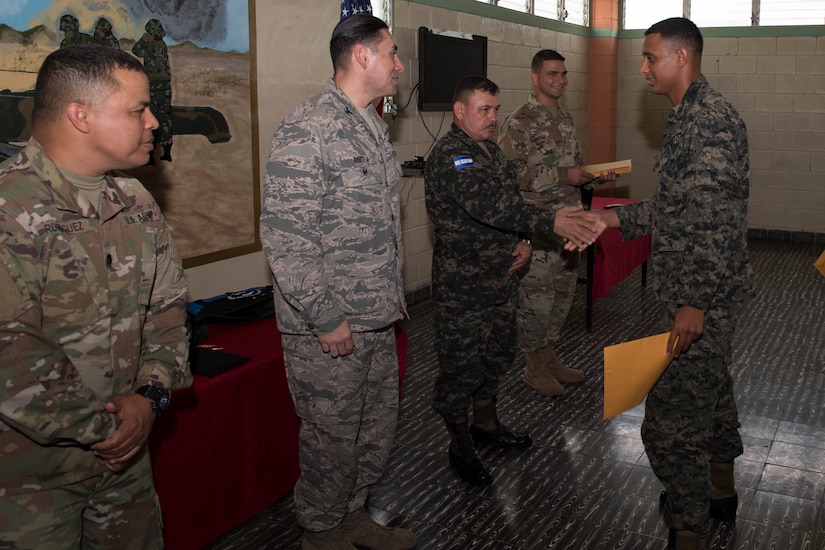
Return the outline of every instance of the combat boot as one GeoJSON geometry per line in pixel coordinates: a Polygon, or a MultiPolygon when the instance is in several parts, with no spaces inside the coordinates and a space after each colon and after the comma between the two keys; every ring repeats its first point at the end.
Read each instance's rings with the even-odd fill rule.
{"type": "Polygon", "coordinates": [[[701,550],[701,533],[687,530],[678,530],[671,528],[669,532],[668,549],[671,550],[701,550]]]}
{"type": "Polygon", "coordinates": [[[528,447],[532,445],[532,440],[528,434],[511,431],[500,422],[497,416],[495,398],[480,400],[473,400],[473,423],[470,427],[470,433],[475,441],[481,443],[490,443],[506,449],[519,449],[528,447]]]}
{"type": "Polygon", "coordinates": [[[524,383],[539,393],[546,396],[557,396],[562,394],[564,389],[560,382],[547,370],[544,357],[544,347],[533,351],[524,353],[526,365],[523,375],[524,383]]]}
{"type": "Polygon", "coordinates": [[[414,548],[416,543],[416,536],[410,531],[405,529],[388,527],[378,524],[365,510],[359,510],[346,515],[341,525],[341,528],[347,540],[356,547],[371,550],[410,550],[414,548]]]}
{"type": "Polygon", "coordinates": [[[305,532],[301,542],[301,550],[358,550],[347,539],[340,526],[320,532],[305,532]]]}
{"type": "Polygon", "coordinates": [[[480,459],[476,448],[466,421],[446,424],[452,439],[448,452],[450,465],[455,468],[460,477],[466,482],[481,486],[489,485],[493,480],[492,475],[480,459]]]}
{"type": "Polygon", "coordinates": [[[722,463],[710,461],[711,484],[710,517],[722,521],[735,521],[738,504],[738,495],[735,488],[734,477],[734,461],[722,463]]]}
{"type": "Polygon", "coordinates": [[[164,151],[160,159],[163,160],[171,162],[172,161],[171,152],[172,144],[167,144],[165,145],[164,146],[164,151]]]}
{"type": "Polygon", "coordinates": [[[580,370],[570,368],[560,362],[556,356],[553,342],[548,342],[544,349],[544,358],[546,367],[550,374],[556,378],[559,382],[566,383],[575,383],[584,380],[584,373],[580,370]]]}

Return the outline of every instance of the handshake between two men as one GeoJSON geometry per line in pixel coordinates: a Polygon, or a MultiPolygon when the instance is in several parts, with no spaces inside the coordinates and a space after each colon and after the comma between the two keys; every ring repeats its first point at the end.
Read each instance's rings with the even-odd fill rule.
{"type": "Polygon", "coordinates": [[[599,213],[583,210],[582,206],[569,206],[557,210],[553,232],[565,239],[565,249],[571,251],[577,250],[582,251],[595,242],[608,226],[599,213]]]}

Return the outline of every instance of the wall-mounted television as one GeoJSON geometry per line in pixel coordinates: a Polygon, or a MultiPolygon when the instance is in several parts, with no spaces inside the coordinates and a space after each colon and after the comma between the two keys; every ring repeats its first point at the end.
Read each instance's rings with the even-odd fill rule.
{"type": "Polygon", "coordinates": [[[487,77],[487,37],[483,36],[463,34],[452,31],[441,31],[421,26],[418,32],[418,60],[419,64],[418,107],[420,111],[451,111],[453,103],[452,99],[456,84],[462,77],[475,75],[487,77]]]}

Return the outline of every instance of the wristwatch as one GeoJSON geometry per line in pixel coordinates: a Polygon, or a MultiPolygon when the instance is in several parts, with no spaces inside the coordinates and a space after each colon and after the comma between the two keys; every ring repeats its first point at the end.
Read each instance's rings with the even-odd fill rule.
{"type": "Polygon", "coordinates": [[[170,403],[170,393],[168,390],[155,386],[149,385],[145,385],[136,389],[135,393],[145,397],[150,401],[152,411],[158,416],[164,412],[170,403]]]}

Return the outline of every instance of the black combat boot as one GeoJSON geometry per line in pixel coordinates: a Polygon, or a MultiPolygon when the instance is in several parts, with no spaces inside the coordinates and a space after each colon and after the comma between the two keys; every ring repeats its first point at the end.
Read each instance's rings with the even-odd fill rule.
{"type": "Polygon", "coordinates": [[[473,423],[470,427],[470,432],[475,441],[481,443],[490,443],[506,449],[518,449],[528,447],[532,445],[531,437],[527,433],[512,432],[502,424],[497,417],[495,398],[483,400],[473,401],[473,423]]]}
{"type": "Polygon", "coordinates": [[[165,144],[164,147],[164,151],[160,159],[166,161],[170,162],[172,161],[171,152],[172,145],[171,143],[169,144],[165,144]]]}
{"type": "Polygon", "coordinates": [[[466,482],[481,486],[489,485],[493,480],[491,473],[479,458],[475,445],[468,429],[467,421],[446,424],[452,439],[448,453],[451,466],[455,468],[460,477],[466,482]]]}
{"type": "Polygon", "coordinates": [[[735,521],[738,504],[738,495],[735,488],[734,479],[734,462],[719,463],[710,461],[711,483],[712,490],[709,511],[711,518],[726,522],[735,521]]]}

